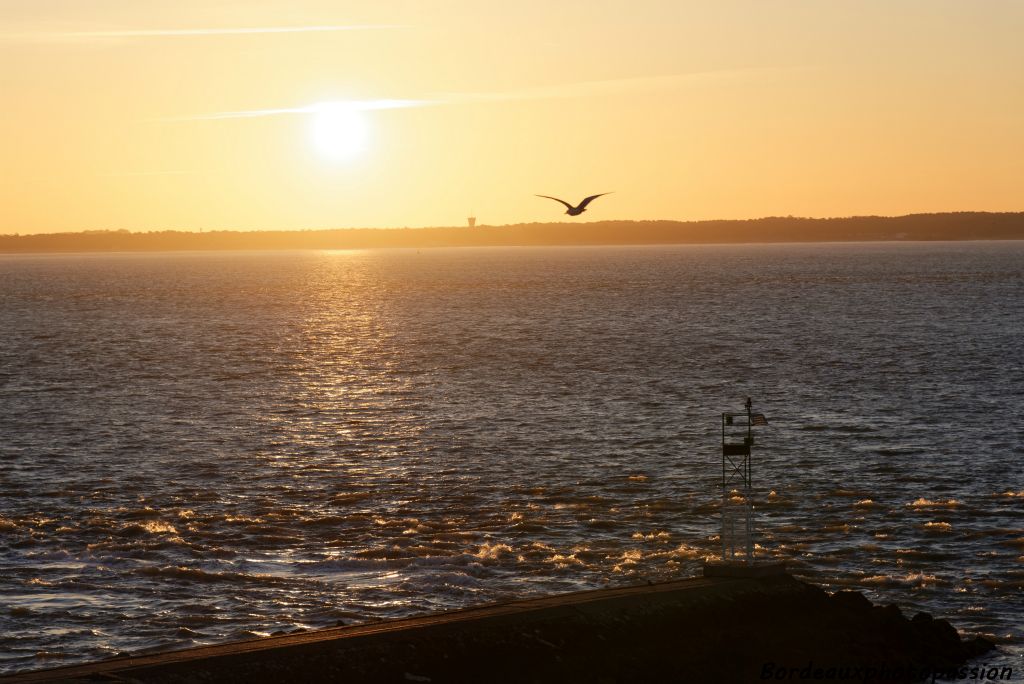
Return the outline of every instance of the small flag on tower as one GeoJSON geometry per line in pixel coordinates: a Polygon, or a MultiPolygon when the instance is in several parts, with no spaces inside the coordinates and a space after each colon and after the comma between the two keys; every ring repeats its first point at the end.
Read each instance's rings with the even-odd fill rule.
{"type": "Polygon", "coordinates": [[[751,415],[751,425],[756,426],[768,426],[768,419],[762,414],[758,413],[751,415]]]}

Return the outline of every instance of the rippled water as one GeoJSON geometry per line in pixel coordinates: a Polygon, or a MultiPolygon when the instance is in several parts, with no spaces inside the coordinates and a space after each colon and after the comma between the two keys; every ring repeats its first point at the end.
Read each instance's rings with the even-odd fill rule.
{"type": "Polygon", "coordinates": [[[788,559],[796,573],[833,589],[852,585],[877,599],[948,617],[965,632],[990,634],[1009,650],[1001,657],[1019,666],[1024,588],[1024,423],[1024,244],[1020,243],[895,244],[425,250],[0,257],[0,670],[7,671],[465,606],[522,596],[692,575],[717,546],[720,411],[738,410],[748,394],[772,422],[759,433],[753,476],[760,493],[761,554],[788,559]]]}

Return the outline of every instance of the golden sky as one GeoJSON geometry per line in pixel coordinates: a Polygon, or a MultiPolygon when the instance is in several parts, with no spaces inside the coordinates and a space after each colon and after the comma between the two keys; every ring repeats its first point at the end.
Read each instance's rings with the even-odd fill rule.
{"type": "Polygon", "coordinates": [[[748,218],[769,215],[833,216],[967,210],[1024,210],[1024,1],[1018,0],[569,0],[175,0],[0,0],[0,234],[95,229],[278,229],[461,225],[472,210],[486,224],[566,220],[561,206],[534,193],[571,199],[606,191],[579,220],[748,218]]]}

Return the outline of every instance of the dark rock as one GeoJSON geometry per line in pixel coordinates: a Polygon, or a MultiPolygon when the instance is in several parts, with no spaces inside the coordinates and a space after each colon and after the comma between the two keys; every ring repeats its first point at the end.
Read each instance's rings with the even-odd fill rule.
{"type": "Polygon", "coordinates": [[[860,611],[865,612],[871,609],[872,605],[868,599],[859,592],[851,591],[839,591],[831,596],[831,602],[837,609],[854,613],[860,611]]]}
{"type": "Polygon", "coordinates": [[[927,623],[932,622],[933,618],[929,613],[920,612],[915,614],[911,621],[916,624],[923,623],[927,623]]]}

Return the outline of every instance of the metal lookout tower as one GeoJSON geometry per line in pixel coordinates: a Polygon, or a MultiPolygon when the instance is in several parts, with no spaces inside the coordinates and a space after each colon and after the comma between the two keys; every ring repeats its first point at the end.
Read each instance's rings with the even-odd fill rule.
{"type": "Polygon", "coordinates": [[[752,413],[752,400],[748,397],[745,403],[745,413],[722,413],[722,480],[721,530],[722,562],[740,560],[754,562],[754,515],[751,464],[751,449],[754,443],[753,426],[768,424],[764,414],[752,413]]]}

